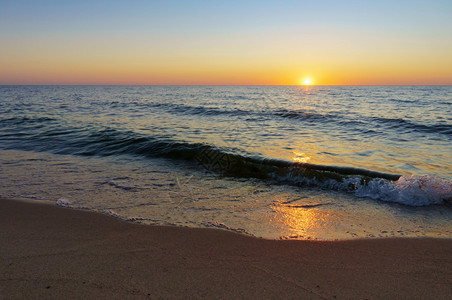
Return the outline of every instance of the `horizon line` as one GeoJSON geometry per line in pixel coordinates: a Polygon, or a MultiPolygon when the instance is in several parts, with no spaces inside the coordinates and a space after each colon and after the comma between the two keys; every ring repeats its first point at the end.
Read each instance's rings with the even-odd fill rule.
{"type": "Polygon", "coordinates": [[[305,87],[328,86],[452,86],[452,83],[448,84],[314,84],[310,85],[296,84],[107,84],[89,84],[85,83],[79,84],[74,83],[64,84],[4,84],[0,83],[0,86],[282,86],[305,87]]]}

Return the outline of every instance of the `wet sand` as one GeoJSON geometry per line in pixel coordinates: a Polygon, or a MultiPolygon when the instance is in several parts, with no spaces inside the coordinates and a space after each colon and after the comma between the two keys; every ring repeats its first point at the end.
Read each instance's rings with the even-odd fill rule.
{"type": "Polygon", "coordinates": [[[47,205],[0,199],[0,298],[111,298],[291,298],[314,299],[383,299],[394,298],[417,299],[452,299],[452,239],[380,239],[324,242],[308,241],[279,241],[258,239],[216,229],[194,229],[130,224],[110,217],[89,212],[66,209],[47,205]]]}

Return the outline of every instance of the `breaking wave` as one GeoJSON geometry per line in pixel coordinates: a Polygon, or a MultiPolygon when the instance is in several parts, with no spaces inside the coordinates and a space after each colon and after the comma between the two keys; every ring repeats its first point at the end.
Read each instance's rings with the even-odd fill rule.
{"type": "MultiPolygon", "coordinates": [[[[69,128],[59,128],[53,127],[32,135],[16,135],[4,137],[4,145],[8,145],[7,141],[11,142],[10,146],[5,148],[21,148],[26,150],[47,151],[59,154],[68,154],[86,156],[137,155],[152,158],[163,158],[186,161],[199,166],[210,172],[226,176],[242,178],[255,178],[271,181],[276,184],[286,184],[302,186],[315,186],[326,189],[350,192],[359,197],[369,197],[373,199],[398,203],[413,206],[421,206],[447,204],[452,203],[452,182],[432,175],[420,176],[402,176],[395,174],[378,172],[362,168],[328,165],[320,165],[265,158],[258,155],[231,148],[221,148],[204,143],[193,143],[184,141],[164,139],[158,136],[150,136],[109,128],[98,131],[93,129],[69,128]]],[[[129,186],[124,186],[119,182],[113,181],[108,183],[123,189],[136,188],[129,186]]],[[[62,200],[61,205],[66,205],[62,200]]]]}

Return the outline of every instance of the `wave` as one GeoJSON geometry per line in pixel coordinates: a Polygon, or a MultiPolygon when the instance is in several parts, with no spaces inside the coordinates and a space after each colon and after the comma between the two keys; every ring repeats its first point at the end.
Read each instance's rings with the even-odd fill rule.
{"type": "Polygon", "coordinates": [[[356,195],[362,197],[369,197],[375,199],[399,203],[414,206],[427,206],[433,204],[441,205],[442,204],[452,204],[452,182],[432,175],[425,175],[421,176],[417,175],[413,175],[409,176],[403,176],[395,182],[390,182],[382,180],[373,180],[369,182],[364,186],[358,186],[355,192],[356,195]]]}
{"type": "Polygon", "coordinates": [[[364,197],[382,201],[402,204],[410,206],[452,205],[452,181],[447,180],[433,175],[425,175],[421,176],[417,175],[405,176],[377,172],[369,170],[349,167],[333,166],[327,166],[285,162],[286,168],[277,170],[270,175],[278,182],[285,182],[301,186],[314,186],[330,190],[350,192],[359,197],[364,197]]]}
{"type": "Polygon", "coordinates": [[[448,135],[452,135],[452,125],[445,124],[441,124],[427,125],[414,123],[404,119],[396,118],[392,118],[374,117],[372,119],[380,123],[388,125],[394,128],[399,128],[401,127],[405,129],[413,130],[432,133],[438,133],[448,135]]]}
{"type": "Polygon", "coordinates": [[[57,119],[49,117],[27,117],[23,116],[25,117],[13,117],[1,120],[2,125],[3,124],[12,125],[31,124],[50,122],[58,121],[57,120],[57,119]]]}
{"type": "MultiPolygon", "coordinates": [[[[323,114],[297,110],[291,110],[281,109],[283,110],[278,110],[273,113],[274,115],[285,118],[294,119],[310,122],[332,122],[341,126],[345,125],[348,126],[352,125],[355,129],[359,130],[369,124],[354,119],[332,114],[323,114]]],[[[396,118],[373,117],[369,119],[370,122],[375,121],[378,123],[386,125],[397,129],[401,128],[416,131],[448,135],[452,135],[452,125],[446,124],[436,124],[428,125],[420,124],[403,119],[396,118]]]]}
{"type": "Polygon", "coordinates": [[[304,120],[317,121],[330,120],[335,115],[327,114],[321,114],[317,113],[298,110],[293,110],[281,109],[274,112],[274,115],[285,118],[297,119],[304,120]]]}
{"type": "Polygon", "coordinates": [[[127,103],[126,105],[132,105],[138,107],[147,109],[152,108],[162,109],[166,112],[168,112],[180,115],[203,115],[207,116],[228,115],[234,116],[249,115],[254,114],[254,112],[246,110],[238,109],[224,109],[212,107],[200,106],[195,106],[182,104],[172,103],[160,103],[162,102],[154,103],[144,103],[135,102],[131,103],[127,103]]]}
{"type": "MultiPolygon", "coordinates": [[[[409,177],[346,166],[320,165],[266,158],[255,154],[232,148],[223,148],[203,143],[197,143],[178,140],[173,140],[156,135],[152,136],[110,128],[105,128],[101,130],[74,128],[70,127],[64,128],[55,126],[26,135],[21,135],[20,129],[15,136],[10,132],[0,135],[3,141],[2,148],[38,151],[46,151],[58,154],[67,154],[87,156],[137,155],[152,158],[165,158],[186,161],[191,164],[195,164],[206,171],[225,176],[241,178],[254,178],[271,181],[277,184],[287,184],[301,186],[314,186],[326,189],[350,192],[359,197],[368,197],[379,200],[399,203],[412,206],[423,206],[435,204],[452,204],[452,182],[435,176],[413,176],[409,177]]],[[[111,185],[120,186],[119,182],[110,182],[111,185]]],[[[135,188],[130,186],[125,187],[120,188],[135,188]]]]}

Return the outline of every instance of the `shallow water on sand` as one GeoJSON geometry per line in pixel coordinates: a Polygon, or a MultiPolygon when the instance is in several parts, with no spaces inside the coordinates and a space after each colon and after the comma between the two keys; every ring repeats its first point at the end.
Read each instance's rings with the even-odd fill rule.
{"type": "Polygon", "coordinates": [[[87,158],[72,156],[20,151],[2,150],[0,154],[0,196],[12,198],[24,198],[56,204],[60,206],[92,210],[137,223],[197,227],[216,227],[270,239],[319,239],[323,240],[382,237],[452,237],[452,208],[443,206],[413,207],[361,198],[342,192],[328,191],[314,187],[300,187],[270,184],[259,180],[241,179],[220,176],[197,170],[188,171],[184,167],[166,159],[140,160],[133,158],[87,158]]]}

